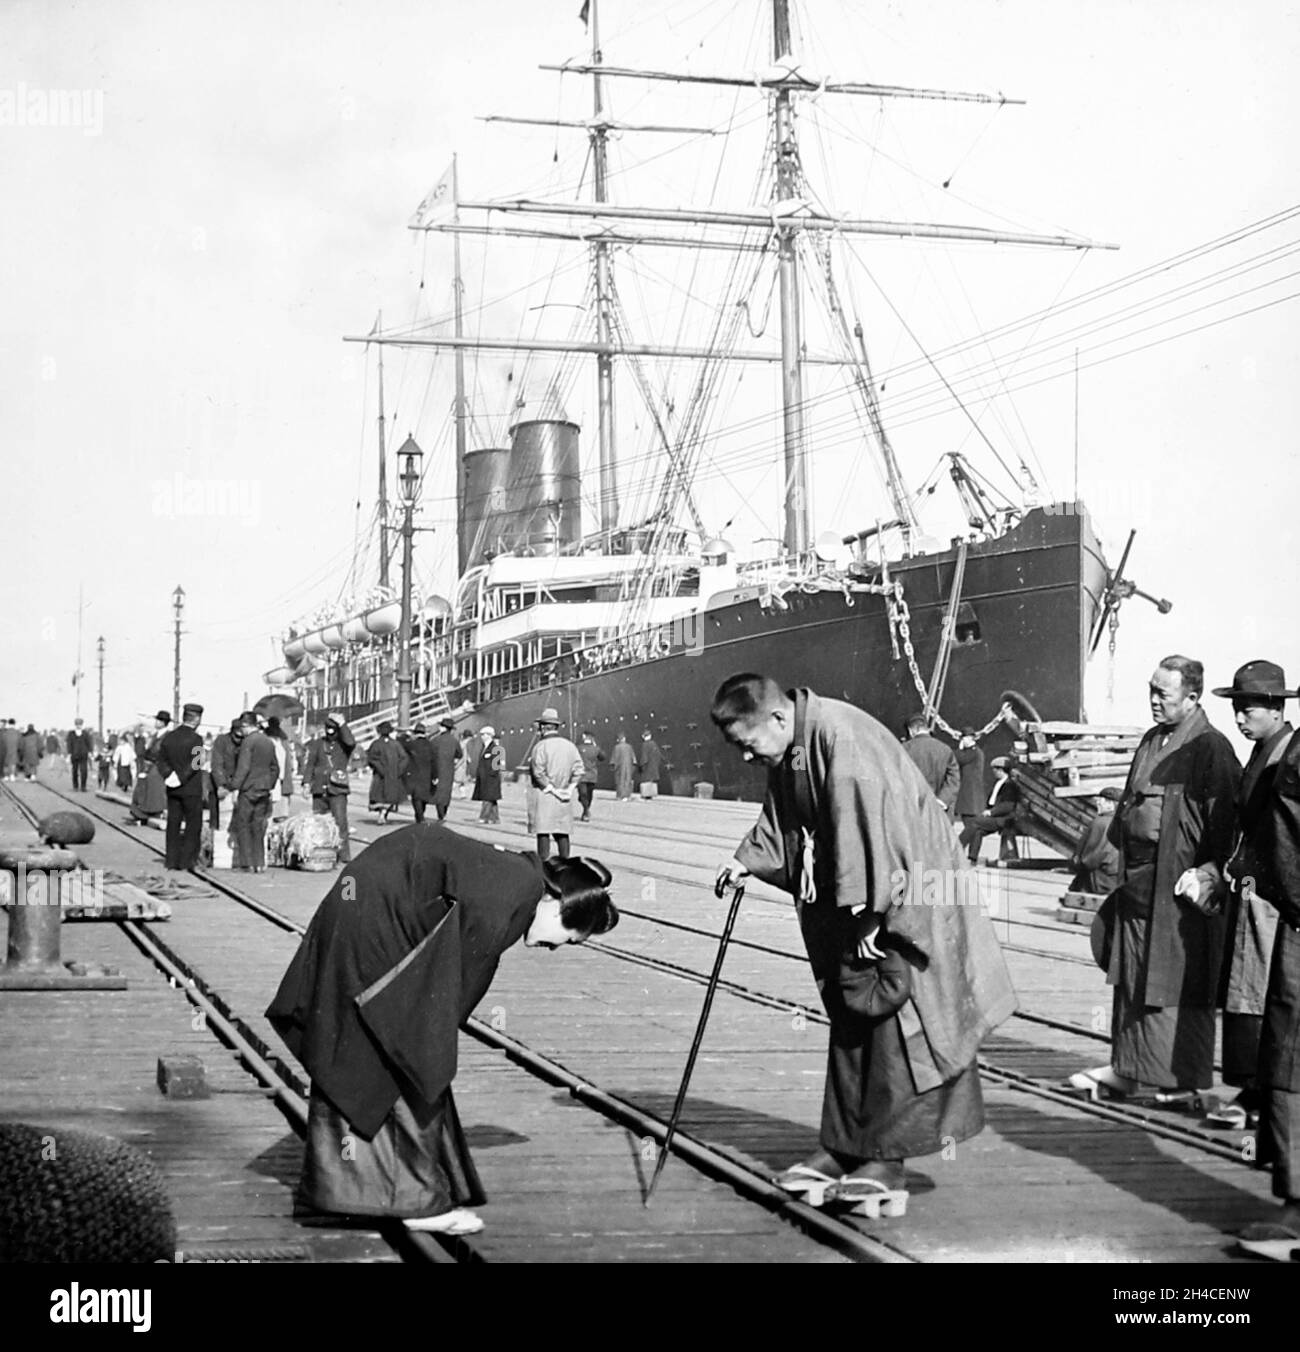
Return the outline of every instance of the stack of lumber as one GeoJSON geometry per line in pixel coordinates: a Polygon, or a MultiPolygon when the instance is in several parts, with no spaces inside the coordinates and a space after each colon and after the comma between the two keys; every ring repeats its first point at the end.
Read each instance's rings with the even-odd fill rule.
{"type": "Polygon", "coordinates": [[[1011,772],[1022,793],[1016,823],[1023,833],[1068,857],[1076,850],[1094,814],[1090,799],[1108,787],[1123,788],[1134,752],[1144,730],[1136,727],[1047,721],[1022,725],[1025,740],[1014,743],[1011,772]]]}

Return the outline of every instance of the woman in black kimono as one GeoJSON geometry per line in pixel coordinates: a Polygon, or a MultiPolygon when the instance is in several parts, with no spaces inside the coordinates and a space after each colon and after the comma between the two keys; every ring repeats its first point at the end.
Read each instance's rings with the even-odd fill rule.
{"type": "Polygon", "coordinates": [[[370,806],[376,809],[381,822],[387,822],[389,815],[406,801],[405,777],[409,764],[409,757],[403,746],[392,738],[393,725],[386,721],[380,723],[377,730],[378,736],[368,749],[367,761],[372,773],[369,795],[370,806]]]}
{"type": "Polygon", "coordinates": [[[299,1200],[315,1210],[344,1215],[396,1217],[418,1230],[466,1235],[483,1227],[468,1207],[486,1200],[460,1125],[450,1087],[455,1073],[459,1028],[485,995],[504,951],[522,938],[527,946],[551,949],[612,930],[619,916],[606,891],[611,875],[592,859],[542,861],[533,852],[515,853],[428,824],[400,829],[370,845],[344,870],[318,909],[266,1015],[312,1077],[308,1133],[299,1200]]]}

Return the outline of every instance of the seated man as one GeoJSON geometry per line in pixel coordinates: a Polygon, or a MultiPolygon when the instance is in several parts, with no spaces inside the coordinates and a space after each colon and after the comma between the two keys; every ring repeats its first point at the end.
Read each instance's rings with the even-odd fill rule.
{"type": "Polygon", "coordinates": [[[1001,842],[999,858],[1003,860],[1019,858],[1016,840],[1015,812],[1021,796],[1018,787],[1010,777],[1008,757],[997,757],[991,763],[997,777],[989,796],[985,812],[970,819],[960,832],[960,842],[972,863],[978,863],[983,837],[995,831],[1000,833],[1001,842]]]}
{"type": "Polygon", "coordinates": [[[1121,793],[1118,789],[1108,788],[1092,800],[1095,814],[1069,862],[1076,871],[1070,887],[1071,891],[1106,896],[1118,886],[1118,850],[1108,838],[1116,803],[1121,793]]]}
{"type": "Polygon", "coordinates": [[[486,994],[503,952],[522,937],[527,946],[552,949],[612,930],[619,916],[606,890],[611,876],[599,862],[584,857],[543,862],[533,852],[515,853],[457,835],[451,829],[414,825],[380,837],[345,869],[319,907],[266,1015],[312,1077],[307,1140],[299,1197],[307,1206],[336,1215],[400,1217],[410,1229],[452,1234],[475,1233],[483,1222],[466,1207],[486,1200],[460,1125],[450,1087],[456,1070],[459,1028],[486,994]]]}

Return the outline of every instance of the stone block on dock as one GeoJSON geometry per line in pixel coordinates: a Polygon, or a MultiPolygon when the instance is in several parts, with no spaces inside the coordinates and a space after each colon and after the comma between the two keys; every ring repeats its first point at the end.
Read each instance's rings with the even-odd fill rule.
{"type": "Polygon", "coordinates": [[[207,1081],[203,1062],[196,1056],[184,1054],[163,1056],[158,1060],[157,1079],[159,1089],[165,1096],[176,1099],[204,1099],[211,1096],[207,1081]]]}

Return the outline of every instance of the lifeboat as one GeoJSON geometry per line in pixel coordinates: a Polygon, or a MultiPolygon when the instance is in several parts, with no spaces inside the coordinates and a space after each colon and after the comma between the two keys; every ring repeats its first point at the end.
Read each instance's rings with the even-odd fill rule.
{"type": "Polygon", "coordinates": [[[289,685],[295,678],[297,673],[294,668],[287,666],[282,666],[264,673],[263,678],[265,684],[272,687],[289,685]]]}

